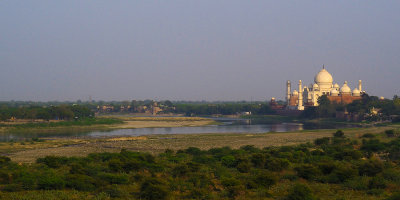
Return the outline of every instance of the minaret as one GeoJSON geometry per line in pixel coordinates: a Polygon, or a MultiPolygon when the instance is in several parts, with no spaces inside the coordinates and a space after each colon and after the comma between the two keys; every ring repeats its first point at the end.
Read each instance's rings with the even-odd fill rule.
{"type": "Polygon", "coordinates": [[[288,79],[287,83],[286,98],[286,102],[288,106],[289,104],[291,93],[291,84],[289,80],[288,79]]]}
{"type": "Polygon", "coordinates": [[[298,104],[298,110],[304,110],[303,101],[303,93],[302,82],[303,81],[299,80],[299,89],[298,104]]]}
{"type": "Polygon", "coordinates": [[[358,89],[361,93],[362,91],[362,82],[360,79],[358,82],[358,89]]]}

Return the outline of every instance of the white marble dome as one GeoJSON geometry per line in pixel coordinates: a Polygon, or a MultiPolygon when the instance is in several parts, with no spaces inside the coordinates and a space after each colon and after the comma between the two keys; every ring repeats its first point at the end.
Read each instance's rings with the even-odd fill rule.
{"type": "Polygon", "coordinates": [[[341,88],[340,87],[339,84],[335,83],[333,87],[337,89],[341,88]]]}
{"type": "Polygon", "coordinates": [[[356,88],[355,88],[352,93],[353,96],[360,96],[360,91],[356,88]]]}
{"type": "Polygon", "coordinates": [[[320,70],[318,74],[315,76],[314,81],[316,84],[320,85],[321,83],[324,84],[328,84],[328,82],[331,87],[333,80],[332,76],[327,70],[323,69],[321,70],[320,70]]]}
{"type": "Polygon", "coordinates": [[[337,89],[333,88],[332,89],[330,92],[330,95],[333,96],[338,96],[339,92],[337,89]]]}
{"type": "Polygon", "coordinates": [[[346,94],[351,94],[351,90],[349,86],[347,85],[347,81],[345,81],[343,86],[341,87],[340,92],[346,94]]]}

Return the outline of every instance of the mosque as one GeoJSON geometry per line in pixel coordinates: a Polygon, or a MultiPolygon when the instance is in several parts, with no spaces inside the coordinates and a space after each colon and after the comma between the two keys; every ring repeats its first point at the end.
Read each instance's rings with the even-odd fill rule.
{"type": "Polygon", "coordinates": [[[333,84],[333,79],[331,74],[330,74],[323,65],[323,69],[319,71],[316,75],[314,79],[314,84],[309,84],[311,85],[302,87],[302,82],[300,79],[298,85],[298,90],[291,91],[291,82],[287,80],[286,100],[287,104],[286,109],[291,110],[304,110],[305,107],[310,106],[318,106],[318,98],[323,95],[327,95],[328,99],[332,102],[335,102],[339,104],[347,104],[352,102],[352,101],[361,99],[361,95],[366,92],[362,90],[362,82],[360,79],[358,82],[358,87],[353,90],[350,88],[347,81],[340,87],[337,83],[333,84]]]}

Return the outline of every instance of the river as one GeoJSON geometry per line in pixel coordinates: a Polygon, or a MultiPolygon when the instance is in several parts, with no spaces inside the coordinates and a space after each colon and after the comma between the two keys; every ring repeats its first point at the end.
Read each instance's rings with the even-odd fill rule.
{"type": "Polygon", "coordinates": [[[38,137],[38,138],[45,137],[61,137],[65,138],[96,137],[125,136],[136,136],[158,134],[190,134],[213,133],[256,133],[279,132],[283,132],[318,129],[337,129],[355,127],[355,125],[339,124],[314,124],[292,123],[275,123],[273,124],[264,122],[261,120],[248,120],[224,118],[215,118],[213,119],[222,123],[219,125],[214,125],[195,127],[179,127],[157,128],[148,128],[126,129],[119,129],[103,131],[73,131],[61,133],[18,133],[5,133],[0,135],[0,141],[18,141],[38,137]]]}

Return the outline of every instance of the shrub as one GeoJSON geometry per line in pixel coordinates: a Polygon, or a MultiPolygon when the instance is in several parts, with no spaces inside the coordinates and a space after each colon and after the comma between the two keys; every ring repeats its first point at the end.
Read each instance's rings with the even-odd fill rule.
{"type": "Polygon", "coordinates": [[[254,181],[259,187],[269,188],[273,185],[276,184],[277,180],[278,180],[277,176],[272,173],[263,171],[259,173],[255,176],[254,181]]]}
{"type": "Polygon", "coordinates": [[[369,187],[369,177],[363,176],[359,176],[354,178],[353,178],[346,181],[344,183],[345,186],[351,189],[358,190],[367,190],[369,187]]]}
{"type": "Polygon", "coordinates": [[[337,180],[341,182],[343,182],[351,178],[358,176],[358,170],[352,167],[353,166],[342,165],[338,165],[338,167],[334,170],[333,171],[331,175],[336,176],[337,180]]]}
{"type": "Polygon", "coordinates": [[[296,184],[290,189],[289,193],[286,197],[286,200],[311,200],[315,199],[312,194],[312,192],[310,188],[306,185],[302,184],[296,184]]]}
{"type": "Polygon", "coordinates": [[[373,138],[376,136],[370,133],[366,133],[360,137],[365,138],[373,138]]]}
{"type": "Polygon", "coordinates": [[[139,195],[140,197],[138,198],[149,200],[162,200],[167,199],[169,193],[167,189],[165,187],[162,182],[161,183],[158,179],[152,178],[150,178],[146,180],[141,184],[139,195]]]}
{"type": "Polygon", "coordinates": [[[288,168],[289,164],[289,161],[286,159],[274,158],[270,158],[266,160],[265,164],[265,168],[270,170],[273,171],[281,171],[288,168]]]}
{"type": "Polygon", "coordinates": [[[358,168],[360,176],[361,175],[374,176],[377,174],[382,172],[384,167],[382,162],[376,159],[372,159],[374,160],[367,160],[369,161],[362,163],[358,168]]]}
{"type": "Polygon", "coordinates": [[[379,176],[375,176],[377,177],[373,177],[370,181],[368,186],[369,188],[370,189],[385,189],[386,187],[386,182],[384,178],[379,176]]]}
{"type": "Polygon", "coordinates": [[[64,179],[57,174],[53,172],[46,172],[39,176],[38,179],[38,189],[48,190],[57,189],[63,189],[65,185],[65,183],[64,179]]]}
{"type": "Polygon", "coordinates": [[[129,180],[127,175],[125,174],[106,173],[101,173],[97,176],[100,178],[105,181],[106,181],[111,184],[124,184],[128,183],[129,180]]]}
{"type": "Polygon", "coordinates": [[[4,191],[11,192],[15,192],[22,191],[23,189],[23,187],[19,184],[9,184],[5,185],[2,189],[4,191]]]}
{"type": "Polygon", "coordinates": [[[172,169],[171,174],[174,177],[181,177],[186,175],[189,171],[189,170],[186,164],[184,164],[176,166],[172,169]]]}
{"type": "Polygon", "coordinates": [[[395,132],[392,128],[391,130],[386,130],[385,133],[387,137],[394,137],[395,136],[395,132]]]}
{"type": "Polygon", "coordinates": [[[112,198],[120,198],[126,196],[127,196],[126,192],[125,192],[121,189],[117,186],[119,185],[109,185],[101,189],[101,191],[107,194],[112,198]]]}
{"type": "Polygon", "coordinates": [[[313,179],[321,173],[319,169],[316,167],[312,165],[308,164],[304,164],[300,166],[295,168],[295,172],[296,171],[298,176],[300,177],[308,180],[313,179]]]}
{"type": "Polygon", "coordinates": [[[344,137],[344,132],[342,130],[338,130],[332,135],[335,137],[344,137]]]}
{"type": "Polygon", "coordinates": [[[251,170],[251,166],[249,162],[248,162],[242,161],[244,162],[240,162],[237,166],[237,170],[242,173],[246,173],[249,172],[250,168],[251,170]]]}
{"type": "Polygon", "coordinates": [[[399,200],[400,198],[400,192],[397,192],[393,194],[389,197],[384,200],[399,200]]]}
{"type": "Polygon", "coordinates": [[[95,180],[91,177],[86,175],[78,174],[71,174],[66,177],[66,187],[82,191],[92,191],[96,189],[95,185],[95,180]]]}
{"type": "Polygon", "coordinates": [[[61,167],[61,166],[66,164],[68,160],[69,159],[65,157],[51,156],[45,156],[47,157],[37,159],[37,163],[42,163],[46,165],[51,168],[57,168],[61,167]]]}
{"type": "Polygon", "coordinates": [[[221,159],[222,164],[228,167],[235,167],[235,158],[231,155],[226,155],[228,156],[223,156],[221,159]]]}
{"type": "Polygon", "coordinates": [[[240,181],[232,177],[228,177],[230,178],[223,178],[221,181],[222,185],[226,188],[227,193],[230,198],[233,198],[239,195],[244,189],[243,185],[240,182],[240,181]]]}
{"type": "Polygon", "coordinates": [[[253,155],[252,153],[251,159],[250,159],[254,166],[259,168],[264,167],[265,159],[265,155],[261,153],[254,153],[253,155]]]}
{"type": "Polygon", "coordinates": [[[317,164],[318,168],[320,169],[322,173],[326,175],[326,174],[330,174],[336,167],[336,164],[334,162],[330,161],[326,162],[322,162],[317,164]]]}
{"type": "Polygon", "coordinates": [[[9,163],[11,160],[9,157],[5,156],[0,156],[0,164],[2,164],[9,163]]]}
{"type": "Polygon", "coordinates": [[[373,139],[369,140],[363,140],[363,143],[361,147],[361,150],[363,150],[367,152],[376,152],[381,151],[386,148],[385,147],[384,143],[382,143],[378,140],[376,139],[373,139]]]}
{"type": "Polygon", "coordinates": [[[314,141],[314,144],[319,146],[322,145],[328,145],[330,140],[330,138],[328,137],[322,137],[324,138],[319,138],[314,141]]]}

